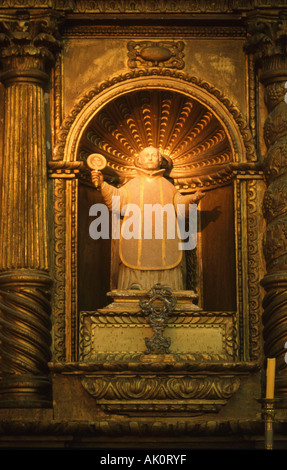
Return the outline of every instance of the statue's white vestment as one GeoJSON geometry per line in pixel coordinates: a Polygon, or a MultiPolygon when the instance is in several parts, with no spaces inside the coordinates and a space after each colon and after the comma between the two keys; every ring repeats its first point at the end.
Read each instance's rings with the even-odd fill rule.
{"type": "MultiPolygon", "coordinates": [[[[143,289],[148,289],[159,283],[177,290],[183,290],[183,279],[181,262],[182,258],[182,252],[180,248],[180,241],[177,228],[177,204],[184,204],[188,205],[190,201],[189,197],[183,196],[179,193],[172,183],[163,177],[164,170],[149,171],[137,169],[138,175],[120,188],[116,188],[104,182],[101,189],[104,201],[111,210],[114,195],[120,197],[120,211],[129,204],[135,204],[139,209],[140,219],[137,224],[138,234],[136,238],[127,239],[123,236],[120,237],[119,245],[120,265],[118,281],[118,289],[129,289],[135,285],[143,289]],[[157,204],[168,211],[162,211],[162,232],[155,224],[159,222],[154,213],[153,217],[147,217],[145,211],[147,205],[153,206],[157,204]],[[152,235],[152,239],[144,237],[147,232],[152,235]],[[156,234],[162,233],[162,238],[156,238],[156,234]],[[152,224],[146,228],[144,224],[152,224]]],[[[128,213],[124,217],[123,223],[132,215],[128,213]]]]}

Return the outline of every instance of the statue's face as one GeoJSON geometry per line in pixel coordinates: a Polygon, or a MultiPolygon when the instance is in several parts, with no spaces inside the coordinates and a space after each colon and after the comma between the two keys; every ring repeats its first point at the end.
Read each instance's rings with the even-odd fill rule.
{"type": "Polygon", "coordinates": [[[159,150],[153,147],[147,147],[149,148],[145,148],[142,152],[141,151],[138,157],[138,165],[142,168],[148,170],[155,170],[160,168],[160,163],[161,163],[160,159],[160,155],[159,150]]]}

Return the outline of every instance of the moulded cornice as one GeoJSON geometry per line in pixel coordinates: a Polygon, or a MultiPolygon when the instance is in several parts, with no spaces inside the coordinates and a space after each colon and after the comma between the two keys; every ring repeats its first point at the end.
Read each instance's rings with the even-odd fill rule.
{"type": "Polygon", "coordinates": [[[102,0],[2,0],[0,9],[6,9],[15,8],[19,9],[30,8],[46,8],[69,11],[77,14],[84,13],[107,14],[160,14],[187,14],[196,13],[200,14],[211,13],[238,13],[258,9],[280,8],[286,6],[285,0],[279,0],[275,2],[271,0],[219,0],[215,2],[211,2],[208,0],[178,0],[178,2],[162,0],[116,0],[109,2],[102,0]]]}

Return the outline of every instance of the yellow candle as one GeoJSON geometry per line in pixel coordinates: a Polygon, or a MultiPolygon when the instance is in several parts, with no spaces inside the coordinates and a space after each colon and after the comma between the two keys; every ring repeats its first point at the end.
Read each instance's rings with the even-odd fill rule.
{"type": "Polygon", "coordinates": [[[271,399],[275,398],[274,397],[275,379],[275,375],[276,359],[274,358],[268,358],[267,361],[266,380],[266,398],[271,399]]]}

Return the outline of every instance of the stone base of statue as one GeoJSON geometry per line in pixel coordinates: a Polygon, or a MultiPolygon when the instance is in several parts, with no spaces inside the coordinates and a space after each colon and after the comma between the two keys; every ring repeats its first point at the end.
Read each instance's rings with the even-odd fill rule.
{"type": "Polygon", "coordinates": [[[114,290],[106,294],[112,300],[107,306],[94,312],[81,312],[80,343],[80,350],[81,358],[85,360],[106,360],[107,355],[110,360],[114,357],[125,359],[135,359],[145,362],[149,362],[162,360],[166,362],[175,361],[175,354],[182,350],[183,342],[183,335],[188,336],[188,325],[196,312],[201,312],[201,308],[197,305],[198,297],[194,291],[173,291],[158,284],[150,290],[114,290]]]}
{"type": "Polygon", "coordinates": [[[198,297],[194,291],[168,291],[162,286],[149,290],[113,290],[107,294],[112,300],[103,308],[93,311],[81,311],[80,318],[79,354],[81,361],[138,361],[150,362],[154,358],[157,362],[160,357],[174,362],[174,358],[186,360],[232,360],[236,354],[236,346],[233,340],[233,332],[236,325],[236,312],[221,312],[205,311],[197,305],[198,297]]]}
{"type": "MultiPolygon", "coordinates": [[[[114,290],[107,293],[107,296],[112,298],[112,302],[102,309],[97,310],[103,314],[108,314],[112,312],[117,313],[123,313],[128,312],[131,314],[140,314],[141,312],[140,301],[146,298],[150,291],[146,290],[114,290]]],[[[198,295],[193,291],[189,290],[183,291],[171,291],[171,295],[176,299],[176,305],[174,309],[174,314],[179,314],[184,311],[189,312],[198,311],[202,309],[197,305],[198,299],[198,295]]]]}
{"type": "Polygon", "coordinates": [[[192,291],[172,291],[171,289],[160,284],[156,284],[151,290],[114,290],[108,294],[113,298],[113,302],[104,309],[98,310],[103,314],[108,314],[113,311],[122,316],[127,312],[131,315],[141,316],[145,323],[150,326],[150,330],[144,339],[146,347],[144,355],[139,359],[144,362],[149,362],[162,360],[166,362],[175,361],[175,357],[171,353],[171,338],[166,336],[166,331],[172,317],[178,316],[184,311],[186,315],[189,312],[199,311],[200,309],[196,303],[199,297],[192,291]],[[152,336],[149,335],[152,331],[152,336]]]}

